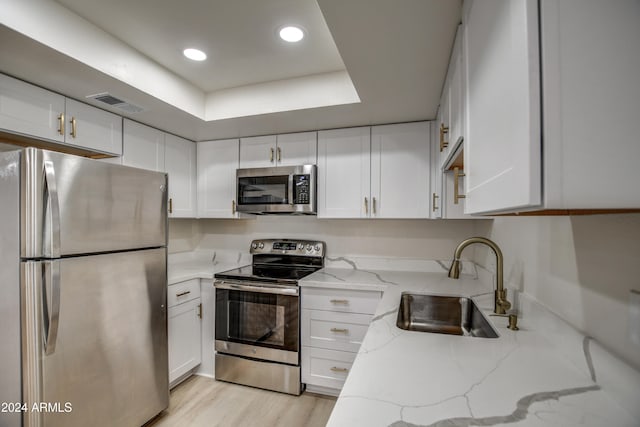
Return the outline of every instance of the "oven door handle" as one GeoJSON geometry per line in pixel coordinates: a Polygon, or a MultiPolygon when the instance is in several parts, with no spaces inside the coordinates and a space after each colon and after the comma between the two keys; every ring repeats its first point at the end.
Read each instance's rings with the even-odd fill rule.
{"type": "Polygon", "coordinates": [[[247,284],[232,283],[223,281],[214,281],[214,287],[218,289],[235,290],[251,292],[263,293],[272,294],[291,295],[295,296],[299,295],[299,289],[296,287],[281,287],[259,286],[255,286],[247,284]]]}

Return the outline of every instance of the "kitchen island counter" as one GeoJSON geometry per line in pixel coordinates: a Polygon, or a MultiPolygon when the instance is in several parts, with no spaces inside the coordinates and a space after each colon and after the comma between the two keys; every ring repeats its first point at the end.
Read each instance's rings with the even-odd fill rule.
{"type": "Polygon", "coordinates": [[[638,426],[640,396],[640,373],[607,353],[596,341],[582,335],[554,314],[521,293],[515,302],[511,291],[508,298],[518,309],[520,331],[509,331],[507,318],[490,316],[493,309],[492,275],[467,263],[460,280],[448,279],[445,264],[434,261],[428,271],[365,270],[353,263],[347,268],[325,268],[302,280],[300,286],[383,290],[383,295],[328,423],[329,427],[346,426],[468,426],[472,425],[555,426],[638,426]],[[472,297],[501,336],[493,339],[406,331],[396,326],[400,296],[405,291],[423,293],[472,297]]]}

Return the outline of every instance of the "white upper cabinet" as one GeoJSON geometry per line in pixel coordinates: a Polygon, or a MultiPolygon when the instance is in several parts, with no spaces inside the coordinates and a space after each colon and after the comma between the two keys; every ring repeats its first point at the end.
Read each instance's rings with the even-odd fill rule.
{"type": "Polygon", "coordinates": [[[535,0],[516,1],[508,0],[471,1],[467,4],[464,37],[464,51],[466,68],[467,108],[467,135],[465,147],[466,201],[467,212],[478,213],[539,206],[541,202],[541,157],[538,28],[537,4],[535,0]]]}
{"type": "Polygon", "coordinates": [[[197,209],[196,190],[196,143],[190,141],[170,134],[165,134],[165,170],[168,174],[169,188],[169,216],[175,218],[195,218],[197,209]]]}
{"type": "Polygon", "coordinates": [[[430,122],[416,122],[379,126],[372,126],[371,131],[371,196],[370,217],[375,218],[429,218],[430,199],[430,122]]]}
{"type": "Polygon", "coordinates": [[[119,155],[123,154],[122,153],[123,129],[122,118],[118,115],[66,98],[66,142],[69,144],[92,150],[119,155]]]}
{"type": "Polygon", "coordinates": [[[288,134],[240,138],[240,168],[272,167],[279,166],[293,166],[307,164],[316,164],[317,136],[317,132],[303,132],[288,134]]]}
{"type": "Polygon", "coordinates": [[[317,154],[317,132],[303,132],[301,133],[296,133],[277,135],[276,156],[276,162],[277,166],[293,166],[311,164],[316,164],[317,154]]]}
{"type": "Polygon", "coordinates": [[[0,128],[9,132],[69,145],[96,152],[117,155],[122,155],[122,117],[111,113],[73,100],[46,90],[4,75],[0,75],[0,128]]]}
{"type": "Polygon", "coordinates": [[[228,139],[230,140],[207,141],[197,143],[198,213],[198,218],[237,218],[237,213],[235,209],[236,203],[236,170],[239,164],[239,152],[240,144],[238,139],[228,139]]]}
{"type": "Polygon", "coordinates": [[[467,116],[467,133],[465,137],[466,207],[469,213],[513,212],[533,210],[640,209],[640,170],[636,163],[640,156],[640,146],[637,142],[640,126],[637,114],[640,109],[640,49],[636,46],[640,36],[640,3],[631,1],[589,2],[575,0],[466,1],[463,21],[465,26],[463,51],[466,64],[467,116]]]}
{"type": "Polygon", "coordinates": [[[370,170],[371,131],[370,127],[353,128],[318,131],[318,168],[317,199],[318,218],[364,218],[369,217],[371,196],[370,185],[370,170]]]}
{"type": "Polygon", "coordinates": [[[269,135],[267,136],[262,136],[242,138],[240,140],[240,168],[250,168],[269,167],[276,166],[276,135],[269,135]]]}
{"type": "Polygon", "coordinates": [[[37,138],[45,139],[63,143],[65,138],[64,123],[65,99],[62,95],[57,94],[10,77],[0,74],[0,128],[9,132],[33,136],[37,138]]]}
{"type": "Polygon", "coordinates": [[[124,122],[122,164],[149,170],[165,172],[165,135],[162,131],[125,119],[124,122]]]}

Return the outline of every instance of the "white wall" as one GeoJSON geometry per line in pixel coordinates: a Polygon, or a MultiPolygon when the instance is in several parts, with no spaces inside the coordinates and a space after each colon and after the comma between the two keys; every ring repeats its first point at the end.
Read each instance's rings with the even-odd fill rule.
{"type": "MultiPolygon", "coordinates": [[[[505,261],[505,281],[507,286],[522,290],[559,315],[579,330],[593,337],[614,353],[636,367],[640,369],[640,342],[632,342],[630,335],[633,330],[640,331],[640,324],[632,319],[630,304],[631,290],[640,291],[640,214],[543,217],[500,217],[491,222],[484,222],[478,225],[478,232],[494,240],[503,250],[505,261]]],[[[495,267],[494,256],[487,250],[480,248],[475,251],[477,262],[493,271],[495,267]]]]}
{"type": "MultiPolygon", "coordinates": [[[[395,257],[450,260],[459,241],[476,234],[477,223],[484,223],[489,221],[466,220],[320,220],[315,217],[293,216],[265,216],[254,219],[238,220],[170,220],[169,249],[171,253],[191,250],[228,249],[247,251],[252,239],[261,238],[286,237],[324,240],[327,244],[328,256],[352,255],[371,256],[390,256],[395,257]]],[[[472,251],[464,255],[471,258],[472,251]]]]}

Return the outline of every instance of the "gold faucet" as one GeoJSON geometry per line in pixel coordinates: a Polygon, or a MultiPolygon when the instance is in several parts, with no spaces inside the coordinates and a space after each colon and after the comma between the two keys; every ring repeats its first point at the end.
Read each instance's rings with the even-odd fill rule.
{"type": "Polygon", "coordinates": [[[454,258],[448,273],[448,277],[458,279],[460,274],[460,259],[462,251],[469,245],[475,243],[485,244],[491,248],[496,256],[496,289],[494,292],[494,313],[499,314],[504,314],[511,308],[511,304],[506,298],[506,291],[503,284],[503,255],[496,243],[488,239],[481,237],[472,237],[461,242],[456,248],[454,254],[454,258]]]}

